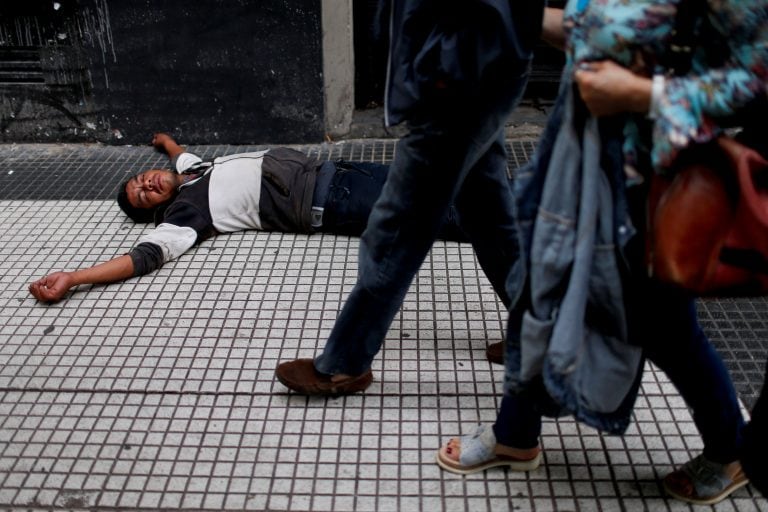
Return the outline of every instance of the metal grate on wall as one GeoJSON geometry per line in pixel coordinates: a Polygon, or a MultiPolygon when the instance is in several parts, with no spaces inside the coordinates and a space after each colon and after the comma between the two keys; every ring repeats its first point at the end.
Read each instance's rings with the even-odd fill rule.
{"type": "Polygon", "coordinates": [[[44,84],[45,81],[39,48],[33,47],[0,47],[0,85],[44,84]]]}

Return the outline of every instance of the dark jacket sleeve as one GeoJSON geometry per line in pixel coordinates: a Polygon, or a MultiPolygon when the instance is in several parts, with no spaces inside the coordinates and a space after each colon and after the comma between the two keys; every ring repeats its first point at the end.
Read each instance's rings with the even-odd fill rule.
{"type": "Polygon", "coordinates": [[[202,241],[216,234],[206,208],[202,209],[192,202],[196,196],[185,194],[185,197],[177,199],[167,210],[163,222],[159,224],[155,230],[144,235],[140,238],[138,243],[130,253],[134,267],[134,276],[144,275],[158,269],[166,262],[174,259],[202,241]]]}
{"type": "Polygon", "coordinates": [[[133,277],[147,274],[161,267],[164,264],[162,250],[158,245],[147,242],[139,244],[129,252],[132,260],[134,269],[133,277]]]}
{"type": "Polygon", "coordinates": [[[515,78],[525,74],[532,58],[532,53],[540,34],[545,0],[467,0],[463,1],[425,0],[393,0],[389,68],[387,80],[386,123],[391,126],[409,118],[417,106],[434,101],[457,97],[475,89],[480,81],[493,80],[501,73],[515,78]]]}

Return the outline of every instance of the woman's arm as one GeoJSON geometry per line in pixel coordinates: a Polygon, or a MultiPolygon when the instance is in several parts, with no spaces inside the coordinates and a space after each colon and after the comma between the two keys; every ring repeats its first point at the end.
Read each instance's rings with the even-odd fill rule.
{"type": "MultiPolygon", "coordinates": [[[[720,134],[718,119],[726,118],[740,111],[761,95],[765,94],[768,81],[768,18],[765,12],[765,0],[720,0],[708,2],[707,16],[730,53],[728,60],[721,66],[710,68],[698,65],[688,74],[684,76],[666,78],[653,114],[655,120],[653,137],[654,141],[653,158],[657,165],[669,165],[677,151],[693,142],[705,142],[720,134]]],[[[699,42],[706,49],[707,40],[699,42]]]]}
{"type": "Polygon", "coordinates": [[[564,9],[546,7],[544,13],[541,38],[549,44],[559,49],[564,50],[566,40],[565,31],[563,25],[563,17],[564,9]]]}
{"type": "MultiPolygon", "coordinates": [[[[768,19],[765,15],[762,0],[725,0],[710,3],[707,16],[729,50],[731,56],[721,67],[709,68],[697,62],[687,75],[660,78],[655,86],[653,79],[637,75],[610,61],[583,63],[574,73],[574,79],[587,106],[594,115],[609,115],[621,112],[648,113],[654,120],[652,160],[657,167],[669,166],[677,152],[691,143],[709,141],[720,133],[718,119],[728,118],[765,93],[768,82],[768,19]]],[[[699,42],[706,50],[708,40],[699,42]]]]}
{"type": "Polygon", "coordinates": [[[91,284],[110,283],[127,279],[134,276],[134,268],[131,255],[124,255],[91,267],[70,272],[55,272],[29,285],[29,291],[36,299],[46,302],[54,302],[60,300],[73,287],[83,284],[91,284]]]}

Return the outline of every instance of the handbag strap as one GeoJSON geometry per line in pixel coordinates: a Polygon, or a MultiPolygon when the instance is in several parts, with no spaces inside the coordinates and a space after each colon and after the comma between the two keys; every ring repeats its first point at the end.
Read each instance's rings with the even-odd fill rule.
{"type": "Polygon", "coordinates": [[[693,54],[696,43],[699,22],[705,13],[706,0],[681,0],[678,4],[671,38],[668,45],[669,50],[662,60],[662,62],[672,75],[680,76],[689,72],[692,66],[693,54]]]}
{"type": "Polygon", "coordinates": [[[684,75],[691,70],[694,52],[699,45],[699,41],[706,41],[707,47],[706,58],[708,66],[715,67],[722,66],[730,52],[724,36],[718,32],[708,19],[708,2],[704,0],[680,0],[678,4],[669,45],[669,52],[661,58],[661,63],[669,70],[671,75],[676,76],[684,75]]]}
{"type": "Polygon", "coordinates": [[[740,195],[739,200],[744,207],[748,208],[752,217],[768,232],[768,183],[766,183],[768,175],[768,163],[759,153],[738,141],[728,137],[720,137],[717,142],[730,163],[730,167],[736,173],[740,195]]]}
{"type": "Polygon", "coordinates": [[[740,224],[735,227],[719,252],[719,260],[728,265],[759,274],[768,275],[768,241],[765,236],[768,231],[768,187],[765,179],[768,175],[768,163],[754,150],[729,137],[720,137],[717,142],[727,161],[724,165],[733,172],[738,188],[738,202],[735,213],[734,222],[740,224]],[[734,240],[730,238],[734,233],[738,233],[734,240]]]}

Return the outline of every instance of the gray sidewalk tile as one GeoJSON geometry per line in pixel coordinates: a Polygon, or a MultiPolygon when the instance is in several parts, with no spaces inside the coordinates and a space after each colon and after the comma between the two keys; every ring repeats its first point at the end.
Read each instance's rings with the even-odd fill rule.
{"type": "MultiPolygon", "coordinates": [[[[86,286],[56,305],[38,305],[25,290],[29,282],[53,270],[89,265],[125,252],[146,228],[126,221],[109,197],[127,167],[140,168],[158,159],[146,148],[20,147],[0,149],[18,171],[27,159],[54,171],[73,170],[45,192],[51,197],[32,197],[33,186],[18,179],[16,196],[0,198],[0,368],[0,510],[302,510],[325,511],[395,510],[458,511],[468,510],[573,511],[695,510],[663,496],[659,478],[700,451],[701,441],[685,404],[661,371],[647,368],[630,429],[624,437],[605,436],[568,418],[544,422],[544,465],[527,475],[496,469],[464,478],[441,471],[433,460],[441,443],[495,417],[501,390],[501,370],[485,361],[484,347],[502,337],[506,316],[468,245],[438,241],[417,277],[374,365],[376,381],[364,394],[336,399],[305,398],[288,393],[273,377],[279,361],[312,356],[322,344],[356,276],[357,238],[247,232],[214,238],[153,274],[110,286],[86,286]],[[86,183],[81,172],[96,172],[98,186],[75,200],[65,194],[86,183]]],[[[752,300],[701,301],[701,320],[733,371],[747,407],[758,391],[766,350],[766,301],[752,300]]],[[[391,160],[393,144],[384,141],[338,146],[306,147],[306,152],[326,158],[391,160]]],[[[768,503],[747,486],[715,509],[768,512],[768,503]]],[[[529,157],[533,143],[511,143],[510,168],[516,168],[529,157]]],[[[200,148],[208,154],[225,154],[243,148],[227,147],[200,148]]]]}

